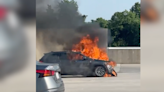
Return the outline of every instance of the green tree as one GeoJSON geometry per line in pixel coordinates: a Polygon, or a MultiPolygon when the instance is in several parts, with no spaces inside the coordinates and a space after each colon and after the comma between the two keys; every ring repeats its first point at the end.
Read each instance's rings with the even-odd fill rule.
{"type": "Polygon", "coordinates": [[[136,16],[137,14],[140,18],[140,4],[141,3],[137,2],[131,7],[130,11],[136,13],[136,16]]]}
{"type": "Polygon", "coordinates": [[[136,3],[131,7],[130,11],[126,10],[122,12],[115,12],[113,16],[112,16],[110,20],[106,20],[102,18],[98,18],[95,20],[91,20],[92,23],[96,22],[99,23],[100,27],[104,28],[108,28],[111,32],[109,32],[109,37],[110,37],[110,33],[112,36],[112,38],[109,38],[114,42],[111,42],[113,43],[108,45],[111,46],[115,46],[113,47],[120,46],[140,46],[140,3],[136,2],[138,3],[136,3]]]}

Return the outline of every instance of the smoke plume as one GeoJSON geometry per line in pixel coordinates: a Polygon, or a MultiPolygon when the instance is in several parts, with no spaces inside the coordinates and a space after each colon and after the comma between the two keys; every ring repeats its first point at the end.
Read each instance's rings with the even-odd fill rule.
{"type": "Polygon", "coordinates": [[[78,11],[78,7],[77,7],[76,3],[72,2],[67,3],[65,0],[65,2],[61,0],[35,0],[37,1],[36,3],[37,11],[36,15],[37,35],[37,56],[38,60],[43,54],[44,53],[46,53],[50,51],[54,51],[71,50],[73,44],[75,44],[79,42],[82,37],[87,35],[88,34],[93,38],[98,37],[99,39],[99,44],[98,42],[99,47],[104,48],[106,48],[107,44],[107,37],[108,31],[105,29],[100,28],[99,24],[95,23],[86,23],[85,24],[84,19],[82,16],[78,11]]]}

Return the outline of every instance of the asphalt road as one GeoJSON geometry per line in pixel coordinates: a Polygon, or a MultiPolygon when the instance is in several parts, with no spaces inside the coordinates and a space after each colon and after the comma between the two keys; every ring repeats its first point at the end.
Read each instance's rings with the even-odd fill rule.
{"type": "Polygon", "coordinates": [[[130,65],[125,64],[127,65],[120,65],[119,72],[117,68],[116,70],[118,71],[118,77],[90,77],[72,76],[62,76],[65,84],[65,92],[139,92],[140,90],[140,65],[130,65]]]}

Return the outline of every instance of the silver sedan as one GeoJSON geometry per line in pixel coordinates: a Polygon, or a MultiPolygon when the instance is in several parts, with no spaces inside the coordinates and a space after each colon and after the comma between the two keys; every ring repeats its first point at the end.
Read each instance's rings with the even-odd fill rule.
{"type": "Polygon", "coordinates": [[[61,72],[59,65],[57,64],[51,64],[41,63],[37,62],[36,67],[36,92],[64,92],[65,89],[64,86],[63,80],[61,79],[60,70],[61,72]]]}

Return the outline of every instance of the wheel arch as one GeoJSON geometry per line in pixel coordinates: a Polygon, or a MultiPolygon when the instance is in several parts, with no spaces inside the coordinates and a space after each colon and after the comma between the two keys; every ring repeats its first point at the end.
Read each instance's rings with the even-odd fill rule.
{"type": "Polygon", "coordinates": [[[96,64],[94,65],[93,66],[92,70],[93,72],[95,68],[99,66],[101,66],[105,68],[106,71],[108,69],[102,64],[96,64]]]}

